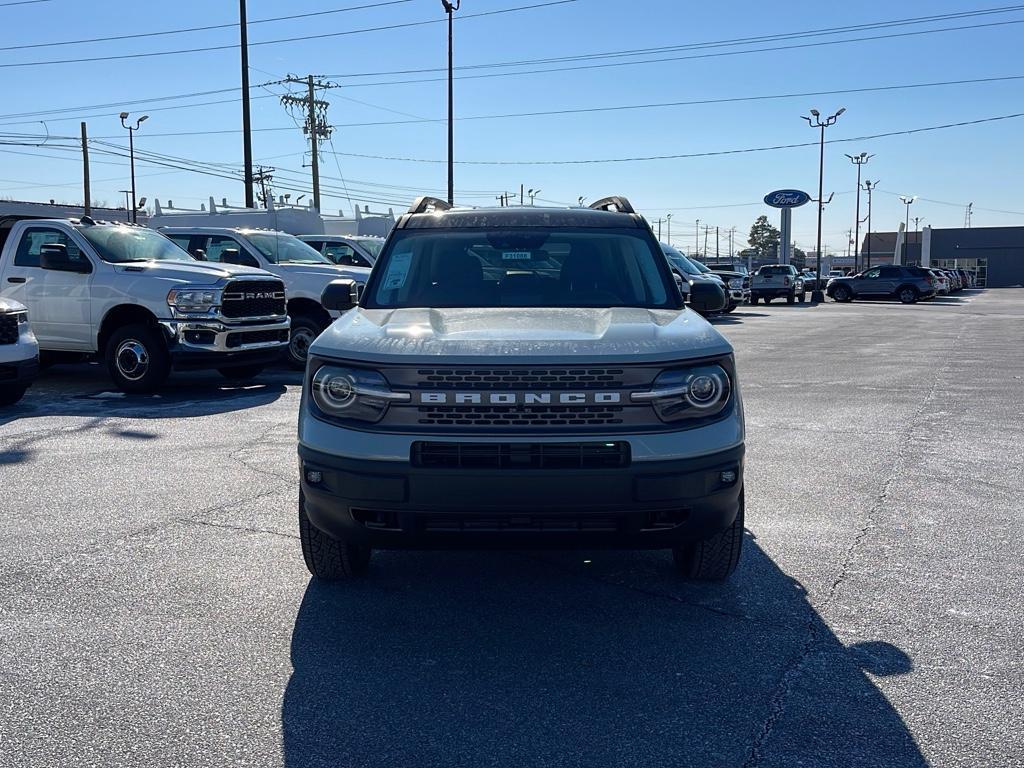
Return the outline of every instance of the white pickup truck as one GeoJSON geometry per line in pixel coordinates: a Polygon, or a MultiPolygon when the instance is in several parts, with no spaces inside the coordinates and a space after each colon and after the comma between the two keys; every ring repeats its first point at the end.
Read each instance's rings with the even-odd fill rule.
{"type": "Polygon", "coordinates": [[[784,297],[790,305],[797,301],[804,303],[806,296],[806,289],[803,278],[792,264],[763,265],[751,278],[750,291],[750,303],[755,304],[762,298],[767,305],[774,298],[784,297]]]}
{"type": "Polygon", "coordinates": [[[288,297],[287,307],[292,329],[288,352],[289,360],[295,368],[304,369],[309,346],[341,313],[329,313],[320,302],[323,291],[331,281],[342,278],[353,279],[359,287],[365,285],[371,269],[337,265],[295,236],[274,230],[218,227],[182,227],[161,227],[159,231],[197,258],[212,262],[241,264],[265,270],[283,279],[288,297]]]}
{"type": "Polygon", "coordinates": [[[38,344],[29,326],[26,306],[9,299],[0,298],[0,406],[12,405],[19,401],[38,372],[38,344]]]}
{"type": "Polygon", "coordinates": [[[86,216],[78,220],[5,218],[0,224],[0,296],[27,306],[42,355],[52,361],[79,360],[97,356],[105,361],[115,384],[125,392],[147,392],[159,387],[173,369],[216,369],[228,378],[250,378],[280,356],[290,337],[283,281],[261,270],[228,264],[213,264],[197,261],[158,232],[139,226],[98,222],[86,216]]]}

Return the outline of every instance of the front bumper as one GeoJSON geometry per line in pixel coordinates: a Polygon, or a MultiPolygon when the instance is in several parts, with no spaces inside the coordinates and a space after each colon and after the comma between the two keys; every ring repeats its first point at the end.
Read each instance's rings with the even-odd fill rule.
{"type": "Polygon", "coordinates": [[[615,469],[455,469],[413,466],[410,461],[398,462],[343,458],[299,445],[301,487],[305,511],[313,525],[333,537],[361,542],[380,549],[429,549],[459,547],[553,547],[668,548],[711,536],[732,524],[740,507],[743,484],[744,445],[693,458],[637,462],[615,469]],[[319,482],[310,482],[310,473],[319,473],[319,482]],[[722,472],[735,474],[731,480],[723,480],[722,472]]]}
{"type": "Polygon", "coordinates": [[[0,385],[9,384],[28,384],[38,377],[40,369],[38,356],[26,359],[0,362],[0,385]]]}
{"type": "Polygon", "coordinates": [[[168,337],[168,345],[174,369],[207,368],[246,364],[270,363],[277,359],[288,343],[290,328],[290,318],[284,318],[249,322],[228,323],[210,319],[161,321],[161,325],[168,337]]]}

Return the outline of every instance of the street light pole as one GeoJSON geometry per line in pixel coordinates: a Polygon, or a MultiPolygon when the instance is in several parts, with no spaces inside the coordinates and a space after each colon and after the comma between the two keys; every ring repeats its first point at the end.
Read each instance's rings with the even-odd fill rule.
{"type": "MultiPolygon", "coordinates": [[[[811,117],[802,116],[811,128],[820,128],[819,186],[818,201],[816,274],[820,277],[821,271],[821,249],[822,219],[824,206],[823,195],[823,179],[824,157],[825,129],[836,123],[839,116],[845,112],[845,108],[840,108],[837,112],[822,121],[818,110],[810,109],[811,117]]],[[[811,302],[820,302],[824,300],[824,295],[817,282],[815,289],[812,293],[811,302]]]]}
{"type": "Polygon", "coordinates": [[[134,131],[138,130],[143,122],[148,119],[148,115],[144,115],[139,118],[133,127],[125,122],[129,116],[129,112],[122,112],[120,115],[121,125],[129,131],[130,154],[131,196],[132,208],[130,214],[130,221],[137,224],[137,211],[136,192],[133,137],[134,131]]]}
{"type": "Polygon", "coordinates": [[[902,263],[906,266],[909,251],[908,247],[909,243],[909,214],[910,206],[916,200],[916,196],[900,196],[900,200],[905,206],[906,213],[904,234],[903,253],[902,263]]]}
{"type": "Polygon", "coordinates": [[[694,251],[699,255],[699,230],[700,220],[699,218],[695,220],[695,240],[694,251]]]}
{"type": "Polygon", "coordinates": [[[870,155],[862,151],[859,155],[846,155],[857,168],[857,192],[856,203],[854,245],[853,253],[854,259],[854,272],[857,272],[858,256],[860,246],[859,241],[859,236],[860,214],[859,216],[860,204],[861,178],[862,166],[868,162],[874,155],[870,155]]]}
{"type": "Polygon", "coordinates": [[[872,213],[872,190],[877,187],[879,180],[873,181],[868,180],[864,182],[864,186],[868,194],[867,236],[866,238],[867,254],[865,264],[865,270],[870,268],[872,251],[871,243],[872,221],[871,217],[872,213]]]}
{"type": "Polygon", "coordinates": [[[673,214],[669,212],[666,216],[667,226],[667,241],[670,246],[672,244],[671,235],[671,222],[673,214]]]}
{"type": "Polygon", "coordinates": [[[130,222],[131,220],[130,198],[131,190],[125,189],[127,190],[118,190],[125,195],[126,217],[126,221],[130,222]]]}
{"type": "Polygon", "coordinates": [[[250,208],[255,208],[252,145],[248,52],[246,0],[239,0],[240,34],[241,68],[241,92],[242,102],[244,183],[245,193],[245,207],[250,208]]]}
{"type": "Polygon", "coordinates": [[[462,0],[456,0],[452,3],[448,0],[441,0],[442,5],[448,17],[448,201],[449,205],[454,205],[454,126],[453,103],[453,13],[459,9],[462,0]]]}

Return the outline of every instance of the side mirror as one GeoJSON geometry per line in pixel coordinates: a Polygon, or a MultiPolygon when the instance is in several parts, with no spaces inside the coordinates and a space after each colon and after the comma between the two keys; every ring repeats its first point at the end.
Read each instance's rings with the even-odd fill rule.
{"type": "Polygon", "coordinates": [[[727,303],[726,295],[722,285],[716,282],[708,281],[706,282],[696,282],[691,286],[690,299],[690,306],[695,310],[702,313],[716,312],[724,309],[727,303]]]}
{"type": "Polygon", "coordinates": [[[74,256],[69,255],[66,245],[61,243],[47,243],[40,246],[40,267],[46,270],[80,273],[90,273],[93,269],[87,258],[80,251],[74,256]]]}
{"type": "Polygon", "coordinates": [[[321,297],[321,302],[324,308],[330,311],[337,311],[344,312],[356,306],[359,300],[360,289],[356,281],[351,279],[338,279],[330,282],[325,288],[321,297]]]}
{"type": "Polygon", "coordinates": [[[205,251],[202,249],[196,249],[192,254],[194,258],[200,261],[208,261],[205,251]]]}
{"type": "Polygon", "coordinates": [[[689,283],[683,279],[681,275],[673,271],[673,276],[677,287],[684,300],[687,301],[689,297],[689,283]]]}

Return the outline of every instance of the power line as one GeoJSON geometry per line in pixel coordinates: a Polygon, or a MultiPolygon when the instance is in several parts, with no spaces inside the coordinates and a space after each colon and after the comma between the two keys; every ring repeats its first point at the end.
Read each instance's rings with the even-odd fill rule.
{"type": "Polygon", "coordinates": [[[52,0],[15,0],[13,1],[0,3],[0,8],[5,7],[24,5],[29,5],[42,3],[47,2],[52,2],[52,0]]]}
{"type": "MultiPolygon", "coordinates": [[[[223,29],[234,29],[238,27],[238,22],[219,24],[150,32],[92,38],[35,43],[0,47],[0,51],[6,51],[63,46],[156,37],[223,29]]],[[[406,3],[413,0],[383,0],[383,1],[334,9],[253,20],[248,20],[247,26],[335,14],[358,10],[369,9],[406,3]]],[[[37,0],[41,2],[50,0],[37,0]]]]}
{"type": "MultiPolygon", "coordinates": [[[[532,161],[514,160],[489,161],[471,160],[458,162],[464,165],[530,166],[604,164],[692,158],[753,153],[811,146],[818,146],[818,141],[761,147],[689,153],[614,158],[567,160],[536,160],[532,161]]],[[[981,124],[1024,117],[1024,113],[1012,114],[926,127],[847,138],[828,140],[828,144],[870,140],[880,138],[913,134],[950,128],[981,124]]],[[[389,161],[440,164],[447,160],[385,156],[356,153],[339,153],[345,156],[389,161]]]]}
{"type": "MultiPolygon", "coordinates": [[[[184,49],[68,59],[48,60],[0,64],[0,68],[12,68],[64,64],[74,64],[157,57],[163,56],[238,49],[238,43],[184,49]]],[[[371,32],[375,32],[443,23],[446,23],[446,19],[431,19],[328,33],[298,36],[261,41],[249,42],[250,47],[296,42],[306,42],[310,40],[340,37],[371,32]]],[[[460,20],[490,16],[578,2],[578,0],[547,0],[547,2],[461,15],[460,20]]]]}

